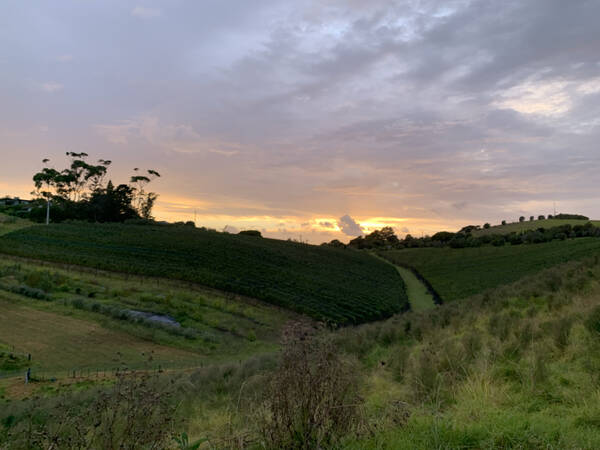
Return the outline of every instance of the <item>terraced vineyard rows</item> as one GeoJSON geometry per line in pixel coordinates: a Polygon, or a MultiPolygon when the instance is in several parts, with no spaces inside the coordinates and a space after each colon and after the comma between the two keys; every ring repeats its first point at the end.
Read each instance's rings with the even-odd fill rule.
{"type": "Polygon", "coordinates": [[[511,283],[536,272],[566,262],[600,254],[600,238],[581,238],[571,240],[526,245],[497,247],[491,246],[459,249],[447,248],[421,248],[390,251],[381,251],[380,255],[395,264],[416,269],[433,287],[445,302],[467,297],[501,285],[511,283]]]}
{"type": "Polygon", "coordinates": [[[366,254],[356,251],[321,247],[284,241],[204,231],[185,227],[145,226],[114,224],[59,224],[18,230],[0,238],[0,252],[14,255],[93,267],[101,269],[185,280],[257,298],[310,315],[315,318],[340,323],[358,323],[387,317],[406,308],[407,300],[403,281],[393,267],[366,254]]]}

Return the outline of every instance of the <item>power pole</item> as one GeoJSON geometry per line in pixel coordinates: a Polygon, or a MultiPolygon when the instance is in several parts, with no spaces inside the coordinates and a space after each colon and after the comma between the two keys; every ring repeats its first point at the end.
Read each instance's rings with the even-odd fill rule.
{"type": "Polygon", "coordinates": [[[50,199],[48,199],[47,203],[46,220],[46,225],[49,225],[50,215],[50,199]]]}

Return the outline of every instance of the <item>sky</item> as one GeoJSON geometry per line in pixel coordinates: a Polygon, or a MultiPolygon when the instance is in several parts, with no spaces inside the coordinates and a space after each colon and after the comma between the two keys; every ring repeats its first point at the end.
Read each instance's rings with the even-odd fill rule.
{"type": "Polygon", "coordinates": [[[486,222],[515,221],[518,217],[551,213],[555,210],[600,218],[598,187],[600,168],[600,1],[575,0],[394,1],[390,0],[137,0],[1,0],[0,14],[0,194],[30,196],[33,174],[47,157],[57,167],[66,166],[65,151],[87,152],[91,159],[112,159],[111,176],[115,182],[126,182],[134,166],[158,170],[163,176],[151,185],[160,196],[154,212],[158,220],[196,220],[197,225],[229,230],[260,229],[266,236],[318,243],[336,238],[345,241],[383,226],[392,226],[401,237],[408,233],[417,236],[486,222]]]}

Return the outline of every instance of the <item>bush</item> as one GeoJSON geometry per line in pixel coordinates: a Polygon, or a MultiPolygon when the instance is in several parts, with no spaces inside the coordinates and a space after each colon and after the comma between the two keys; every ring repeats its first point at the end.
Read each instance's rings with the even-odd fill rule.
{"type": "Polygon", "coordinates": [[[106,449],[169,448],[174,438],[173,428],[177,423],[175,402],[173,401],[174,389],[172,385],[164,385],[158,377],[145,374],[119,374],[116,382],[111,388],[99,391],[91,400],[81,401],[60,397],[51,409],[41,407],[38,400],[33,402],[21,417],[11,416],[9,430],[10,448],[51,448],[72,449],[91,448],[106,449]]]}
{"type": "Polygon", "coordinates": [[[237,234],[244,235],[258,237],[262,237],[262,235],[260,231],[256,230],[244,230],[242,231],[241,231],[237,234]]]}
{"type": "Polygon", "coordinates": [[[359,405],[361,401],[357,393],[358,389],[356,373],[348,364],[341,360],[336,350],[330,342],[316,337],[312,329],[298,323],[288,327],[284,335],[282,360],[271,380],[267,393],[265,417],[261,419],[261,428],[263,437],[269,448],[302,449],[332,447],[339,443],[340,439],[353,431],[359,423],[359,405]]]}

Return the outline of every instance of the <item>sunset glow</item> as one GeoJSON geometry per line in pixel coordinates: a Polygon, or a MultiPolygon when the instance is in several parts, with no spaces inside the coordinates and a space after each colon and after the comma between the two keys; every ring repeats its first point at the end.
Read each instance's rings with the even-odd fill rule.
{"type": "Polygon", "coordinates": [[[0,59],[2,102],[0,109],[0,195],[30,196],[32,176],[46,156],[57,166],[64,162],[64,151],[85,151],[92,158],[113,159],[112,176],[119,183],[127,180],[133,167],[156,168],[163,176],[151,186],[160,195],[154,211],[157,220],[196,221],[198,226],[229,230],[259,229],[267,236],[321,242],[335,238],[345,241],[388,225],[399,234],[426,235],[443,229],[456,230],[469,223],[498,222],[560,210],[600,216],[594,192],[600,164],[600,64],[595,43],[600,41],[597,3],[591,2],[578,8],[558,2],[508,2],[500,10],[495,2],[282,1],[236,2],[149,2],[68,0],[59,3],[9,2],[4,5],[0,25],[4,51],[0,59]]]}

